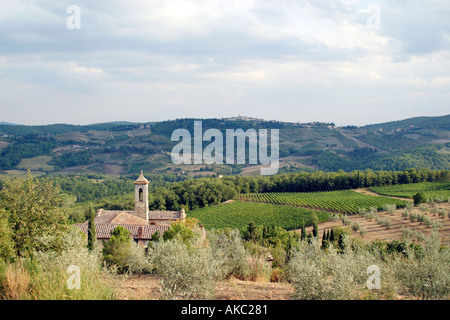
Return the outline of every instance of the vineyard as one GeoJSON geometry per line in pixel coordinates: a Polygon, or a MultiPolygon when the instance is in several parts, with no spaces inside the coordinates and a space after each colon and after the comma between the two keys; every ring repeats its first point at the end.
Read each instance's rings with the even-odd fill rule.
{"type": "Polygon", "coordinates": [[[363,208],[370,209],[370,207],[375,207],[380,211],[385,204],[396,204],[397,207],[404,207],[407,201],[380,196],[379,197],[362,194],[351,190],[345,190],[343,191],[315,192],[309,193],[260,193],[240,194],[236,200],[244,201],[280,205],[306,208],[337,213],[356,214],[359,208],[363,208]]]}
{"type": "Polygon", "coordinates": [[[410,198],[415,194],[422,191],[427,198],[435,199],[437,197],[441,197],[446,202],[450,197],[450,183],[446,182],[442,183],[436,182],[432,183],[428,182],[420,182],[422,183],[417,183],[398,185],[389,186],[371,187],[370,190],[382,195],[388,196],[392,196],[410,198]]]}
{"type": "Polygon", "coordinates": [[[188,217],[194,217],[200,220],[206,229],[216,229],[228,227],[235,229],[244,230],[251,221],[256,225],[273,226],[277,226],[289,230],[300,228],[304,220],[306,226],[312,225],[311,214],[315,212],[320,222],[329,220],[329,214],[325,212],[316,212],[313,210],[302,208],[276,205],[274,204],[258,203],[234,201],[226,204],[206,207],[194,210],[187,213],[188,217]]]}

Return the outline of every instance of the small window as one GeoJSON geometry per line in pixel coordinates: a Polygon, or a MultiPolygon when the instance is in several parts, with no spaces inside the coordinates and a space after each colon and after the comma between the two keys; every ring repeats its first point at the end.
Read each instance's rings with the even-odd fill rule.
{"type": "Polygon", "coordinates": [[[139,192],[139,201],[142,202],[143,202],[143,191],[140,187],[139,192]]]}

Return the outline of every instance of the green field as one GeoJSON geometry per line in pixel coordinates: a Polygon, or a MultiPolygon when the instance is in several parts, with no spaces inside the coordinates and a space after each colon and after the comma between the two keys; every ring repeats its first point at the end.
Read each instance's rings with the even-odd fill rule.
{"type": "Polygon", "coordinates": [[[399,207],[405,207],[406,201],[379,196],[380,197],[361,194],[351,190],[345,190],[343,191],[315,192],[309,193],[260,193],[242,194],[238,196],[238,199],[244,201],[257,202],[308,208],[339,213],[356,214],[359,208],[365,208],[376,207],[380,211],[385,204],[395,204],[399,207]]]}
{"type": "Polygon", "coordinates": [[[450,183],[448,182],[441,183],[437,182],[420,182],[422,183],[417,183],[398,185],[388,186],[372,187],[369,189],[381,195],[392,196],[410,198],[415,194],[419,192],[423,192],[427,198],[443,197],[447,201],[450,197],[450,183]]]}
{"type": "MultiPolygon", "coordinates": [[[[312,224],[310,216],[315,211],[303,208],[300,208],[270,204],[234,201],[234,202],[213,206],[206,207],[194,210],[187,213],[187,217],[194,217],[200,220],[206,229],[216,229],[228,227],[235,229],[243,230],[247,228],[248,223],[252,222],[257,225],[272,226],[277,226],[288,230],[300,228],[303,220],[307,226],[312,224]]],[[[323,212],[316,212],[320,221],[327,221],[330,214],[323,212]]]]}
{"type": "Polygon", "coordinates": [[[22,169],[38,170],[40,169],[44,171],[54,171],[55,167],[47,163],[53,158],[50,156],[37,156],[37,157],[25,159],[22,159],[18,165],[17,164],[17,168],[22,169]]]}

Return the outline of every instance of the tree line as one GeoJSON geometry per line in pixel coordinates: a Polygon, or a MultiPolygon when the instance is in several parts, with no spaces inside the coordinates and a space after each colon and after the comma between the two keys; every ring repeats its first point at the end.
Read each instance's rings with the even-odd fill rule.
{"type": "MultiPolygon", "coordinates": [[[[144,173],[149,181],[149,210],[179,210],[183,208],[190,210],[217,204],[233,199],[239,194],[252,193],[279,192],[312,192],[342,190],[379,186],[423,182],[448,182],[450,178],[450,170],[409,169],[402,171],[374,171],[370,170],[346,172],[342,171],[332,172],[315,171],[311,172],[285,173],[272,176],[259,176],[253,177],[239,176],[192,178],[182,175],[169,174],[165,175],[144,173]]],[[[137,178],[137,175],[124,176],[116,179],[106,179],[101,176],[90,177],[82,175],[65,176],[58,176],[47,177],[61,187],[61,192],[74,197],[74,201],[81,204],[89,202],[99,203],[107,198],[115,197],[114,202],[117,206],[121,201],[128,204],[134,191],[133,181],[137,178]]]]}
{"type": "Polygon", "coordinates": [[[422,182],[445,182],[450,180],[450,170],[413,169],[401,171],[380,171],[376,172],[371,170],[346,172],[342,171],[332,172],[315,171],[310,173],[306,172],[281,174],[272,176],[245,177],[241,176],[228,176],[221,178],[208,178],[192,179],[168,185],[161,188],[156,188],[150,192],[149,201],[151,210],[178,210],[182,207],[188,210],[216,204],[235,198],[238,194],[243,193],[288,192],[314,192],[352,189],[386,185],[391,185],[422,182]]]}

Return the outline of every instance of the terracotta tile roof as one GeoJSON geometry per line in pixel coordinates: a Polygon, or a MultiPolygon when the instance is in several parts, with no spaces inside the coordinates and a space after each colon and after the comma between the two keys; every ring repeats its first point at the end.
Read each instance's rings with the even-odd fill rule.
{"type": "MultiPolygon", "coordinates": [[[[106,210],[100,209],[97,213],[97,215],[95,219],[96,223],[105,224],[105,223],[122,224],[135,224],[142,225],[147,223],[145,220],[136,216],[134,211],[128,211],[106,210]]],[[[179,211],[148,211],[149,222],[153,219],[158,220],[174,220],[182,218],[183,214],[179,211]]]]}
{"type": "Polygon", "coordinates": [[[149,216],[149,220],[154,219],[178,219],[182,218],[181,213],[178,211],[149,211],[148,218],[149,216]]]}
{"type": "MultiPolygon", "coordinates": [[[[170,226],[150,225],[141,225],[119,224],[108,223],[106,224],[96,224],[96,233],[97,239],[109,239],[113,230],[119,225],[125,227],[129,231],[131,236],[137,240],[151,240],[154,233],[158,231],[160,235],[163,235],[164,231],[168,230],[170,226]],[[142,237],[139,236],[139,228],[142,228],[142,237]]],[[[73,224],[76,226],[78,226],[83,233],[87,234],[88,230],[88,223],[73,224]]]]}
{"type": "Polygon", "coordinates": [[[126,212],[122,212],[118,214],[110,223],[117,224],[126,224],[139,225],[143,225],[147,224],[147,221],[132,214],[130,214],[126,212]]]}
{"type": "MultiPolygon", "coordinates": [[[[147,224],[146,220],[135,216],[133,211],[110,211],[101,209],[97,213],[95,220],[96,223],[101,224],[105,224],[109,223],[116,224],[131,224],[142,225],[147,224]]],[[[87,219],[84,223],[88,223],[87,219]]]]}

